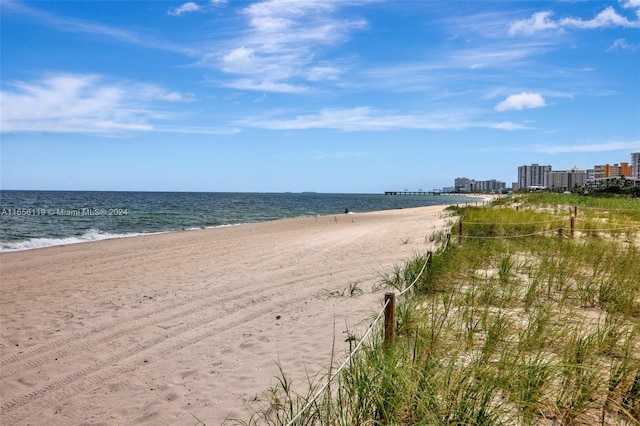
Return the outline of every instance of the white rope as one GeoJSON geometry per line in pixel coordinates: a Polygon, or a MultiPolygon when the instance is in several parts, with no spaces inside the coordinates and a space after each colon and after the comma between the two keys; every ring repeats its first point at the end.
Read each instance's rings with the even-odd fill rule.
{"type": "MultiPolygon", "coordinates": [[[[298,420],[300,417],[315,401],[326,389],[335,378],[345,367],[366,340],[373,329],[382,316],[390,300],[386,300],[381,310],[367,331],[356,346],[342,364],[328,380],[286,426],[292,426],[294,422],[298,420]]],[[[398,298],[402,296],[414,286],[421,277],[427,266],[432,255],[432,253],[428,253],[425,261],[418,275],[410,285],[397,295],[398,298]]]]}
{"type": "Polygon", "coordinates": [[[640,207],[638,208],[609,208],[611,209],[599,207],[582,206],[578,206],[578,208],[583,210],[602,211],[606,212],[611,211],[632,211],[637,212],[640,207]]]}
{"type": "Polygon", "coordinates": [[[621,231],[633,229],[639,229],[640,225],[632,225],[632,226],[617,228],[595,228],[591,229],[585,228],[575,228],[575,231],[588,232],[602,232],[617,231],[621,231]]]}
{"type": "Polygon", "coordinates": [[[413,287],[421,276],[425,269],[428,263],[431,256],[431,254],[428,254],[424,264],[420,272],[413,282],[406,288],[400,293],[399,293],[397,297],[401,297],[402,296],[413,287]]]}
{"type": "Polygon", "coordinates": [[[568,219],[564,218],[561,218],[563,219],[558,219],[546,221],[530,222],[529,221],[523,222],[461,222],[464,224],[470,224],[491,225],[523,225],[536,224],[553,223],[558,222],[565,221],[568,219]]]}
{"type": "MultiPolygon", "coordinates": [[[[462,235],[461,238],[472,239],[498,239],[517,238],[535,236],[541,235],[552,232],[557,232],[561,229],[565,231],[570,231],[565,228],[557,228],[559,229],[553,229],[527,234],[514,235],[492,236],[482,236],[462,235]]],[[[622,231],[634,229],[640,229],[640,225],[634,225],[629,227],[617,228],[596,228],[592,229],[582,228],[574,228],[574,232],[581,232],[585,233],[594,232],[601,232],[605,233],[607,232],[622,231]]]]}
{"type": "Polygon", "coordinates": [[[292,426],[296,420],[298,420],[300,417],[315,401],[326,389],[329,385],[335,378],[344,368],[355,354],[363,343],[367,338],[375,326],[382,316],[390,300],[387,300],[376,318],[360,341],[341,365],[325,384],[309,401],[286,426],[292,426]]]}
{"type": "Polygon", "coordinates": [[[462,235],[461,238],[474,239],[493,239],[516,238],[533,236],[542,235],[551,232],[558,232],[560,229],[549,229],[551,230],[542,231],[534,233],[517,235],[503,236],[480,236],[462,235]]]}

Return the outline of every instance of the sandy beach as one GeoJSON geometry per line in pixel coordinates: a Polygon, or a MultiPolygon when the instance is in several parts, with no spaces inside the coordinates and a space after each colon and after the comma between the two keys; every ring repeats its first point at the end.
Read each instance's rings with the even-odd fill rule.
{"type": "Polygon", "coordinates": [[[309,376],[327,373],[335,340],[336,362],[343,360],[348,349],[346,330],[362,334],[381,305],[385,289],[375,289],[381,273],[417,253],[433,249],[425,237],[445,224],[443,205],[378,212],[299,218],[219,228],[111,240],[0,254],[0,377],[1,425],[144,424],[194,424],[219,425],[229,418],[248,419],[265,401],[263,393],[276,382],[279,364],[293,383],[303,389],[309,376]],[[365,293],[356,297],[338,294],[355,282],[365,293]]]}

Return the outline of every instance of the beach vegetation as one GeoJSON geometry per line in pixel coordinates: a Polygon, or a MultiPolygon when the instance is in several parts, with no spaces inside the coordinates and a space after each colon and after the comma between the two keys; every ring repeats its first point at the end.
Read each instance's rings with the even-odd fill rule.
{"type": "MultiPolygon", "coordinates": [[[[457,218],[445,232],[452,235],[448,245],[438,248],[430,266],[421,274],[427,255],[417,254],[380,275],[380,286],[401,291],[415,285],[397,301],[395,319],[396,335],[392,344],[385,344],[383,328],[378,322],[373,332],[326,389],[316,397],[321,385],[334,375],[334,368],[303,385],[299,395],[282,371],[278,384],[272,390],[267,409],[260,410],[244,425],[271,424],[319,425],[471,425],[640,425],[640,210],[636,200],[542,193],[504,199],[485,207],[450,208],[457,218]],[[573,216],[573,236],[569,232],[573,216]]],[[[432,241],[446,241],[434,235],[432,241]]]]}
{"type": "Polygon", "coordinates": [[[346,287],[340,289],[332,290],[324,289],[321,294],[326,297],[357,297],[363,295],[364,291],[361,286],[361,282],[357,280],[348,283],[346,287]]]}

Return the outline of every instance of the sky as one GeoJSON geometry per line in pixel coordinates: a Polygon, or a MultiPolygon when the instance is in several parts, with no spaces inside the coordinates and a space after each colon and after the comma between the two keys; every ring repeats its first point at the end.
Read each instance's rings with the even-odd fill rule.
{"type": "Polygon", "coordinates": [[[455,177],[516,182],[518,166],[539,163],[561,170],[630,161],[630,153],[640,151],[640,0],[600,1],[454,1],[344,0],[58,1],[0,0],[0,189],[83,190],[380,193],[391,190],[430,190],[453,185],[455,177]]]}

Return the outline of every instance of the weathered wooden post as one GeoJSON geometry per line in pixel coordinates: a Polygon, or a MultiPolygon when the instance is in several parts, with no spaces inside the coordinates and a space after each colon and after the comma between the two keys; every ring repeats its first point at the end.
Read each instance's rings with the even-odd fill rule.
{"type": "Polygon", "coordinates": [[[433,255],[432,251],[428,251],[427,254],[427,268],[430,268],[432,264],[432,261],[433,255]]]}
{"type": "Polygon", "coordinates": [[[395,293],[385,293],[385,311],[384,313],[385,317],[384,321],[385,339],[385,345],[388,347],[392,345],[394,340],[395,334],[395,293]]]}
{"type": "Polygon", "coordinates": [[[572,238],[574,236],[575,218],[576,217],[571,217],[570,220],[570,234],[572,238]]]}
{"type": "Polygon", "coordinates": [[[563,228],[559,228],[558,231],[558,237],[563,237],[563,228]]]}
{"type": "Polygon", "coordinates": [[[578,211],[578,207],[576,206],[574,206],[574,217],[577,217],[578,211]]]}
{"type": "Polygon", "coordinates": [[[450,233],[447,233],[446,240],[447,240],[446,245],[447,247],[450,243],[451,235],[450,233]]]}
{"type": "Polygon", "coordinates": [[[463,227],[462,219],[461,221],[460,219],[459,226],[458,235],[460,239],[462,237],[463,227]]]}

